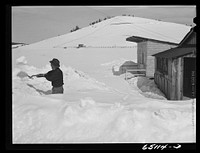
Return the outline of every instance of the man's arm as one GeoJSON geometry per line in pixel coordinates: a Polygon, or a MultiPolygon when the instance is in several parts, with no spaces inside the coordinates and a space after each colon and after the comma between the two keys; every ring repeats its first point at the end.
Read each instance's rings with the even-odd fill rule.
{"type": "Polygon", "coordinates": [[[34,77],[45,77],[46,74],[38,74],[29,76],[28,77],[32,79],[34,77]]]}
{"type": "Polygon", "coordinates": [[[52,81],[56,79],[58,77],[52,73],[54,72],[52,71],[50,71],[44,74],[39,74],[31,76],[32,78],[33,76],[40,77],[45,77],[48,81],[52,81]]]}
{"type": "Polygon", "coordinates": [[[37,74],[36,77],[45,77],[45,74],[37,74]]]}
{"type": "Polygon", "coordinates": [[[53,71],[49,71],[49,72],[44,75],[44,76],[48,81],[52,81],[55,80],[55,74],[54,76],[53,71]]]}

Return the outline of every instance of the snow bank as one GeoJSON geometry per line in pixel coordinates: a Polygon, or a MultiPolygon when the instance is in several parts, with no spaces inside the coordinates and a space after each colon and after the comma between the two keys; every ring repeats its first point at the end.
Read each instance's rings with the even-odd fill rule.
{"type": "Polygon", "coordinates": [[[15,94],[14,96],[13,115],[13,143],[56,143],[89,142],[135,142],[143,143],[148,142],[152,143],[161,142],[193,142],[195,138],[193,131],[194,126],[192,122],[193,112],[187,111],[180,107],[179,109],[166,108],[149,110],[150,109],[141,109],[138,107],[129,107],[129,109],[117,103],[110,105],[99,105],[99,102],[94,101],[91,97],[86,97],[72,103],[62,100],[58,100],[50,98],[38,96],[15,94]]]}
{"type": "MultiPolygon", "coordinates": [[[[50,94],[51,84],[52,83],[48,81],[44,78],[36,78],[32,79],[28,78],[28,74],[30,76],[35,74],[44,73],[45,73],[51,70],[50,66],[49,64],[42,68],[37,68],[33,66],[28,65],[27,62],[26,57],[22,56],[17,59],[17,65],[14,69],[12,74],[13,76],[13,92],[17,92],[17,91],[25,93],[40,94],[50,94]]],[[[64,86],[64,90],[95,90],[93,89],[98,90],[107,91],[111,89],[105,85],[105,84],[98,81],[81,71],[75,70],[74,68],[70,67],[71,66],[67,67],[65,65],[61,65],[61,67],[60,67],[63,72],[64,86]]]]}
{"type": "Polygon", "coordinates": [[[90,90],[94,89],[103,90],[109,90],[109,86],[108,88],[105,84],[98,81],[81,71],[78,71],[70,67],[66,68],[63,68],[64,71],[66,75],[67,76],[65,80],[66,84],[65,86],[67,89],[68,90],[74,89],[77,90],[90,90]]]}
{"type": "Polygon", "coordinates": [[[110,66],[108,67],[114,67],[112,68],[116,71],[119,71],[121,65],[122,66],[125,62],[129,61],[132,61],[136,63],[137,63],[137,59],[128,60],[128,59],[121,58],[110,62],[109,62],[101,64],[101,66],[108,66],[106,67],[110,66]]]}
{"type": "Polygon", "coordinates": [[[114,66],[118,66],[122,65],[125,61],[129,61],[127,59],[121,58],[120,59],[109,62],[107,62],[100,65],[103,66],[110,66],[110,67],[114,66]]]}
{"type": "Polygon", "coordinates": [[[12,45],[12,49],[14,49],[25,46],[27,44],[14,44],[16,45],[12,45]]]}
{"type": "Polygon", "coordinates": [[[128,81],[132,87],[133,85],[135,89],[136,88],[140,93],[146,97],[158,99],[161,99],[166,100],[165,96],[158,88],[154,81],[155,80],[148,79],[150,78],[142,77],[135,77],[128,80],[128,81]]]}
{"type": "MultiPolygon", "coordinates": [[[[48,95],[51,88],[50,82],[43,78],[29,79],[25,74],[32,74],[44,72],[50,70],[49,64],[42,68],[37,68],[29,65],[25,57],[20,57],[17,61],[24,64],[18,64],[13,71],[13,143],[73,143],[82,142],[86,143],[91,142],[126,142],[143,143],[147,142],[151,143],[170,142],[195,142],[196,110],[196,101],[191,101],[179,102],[170,103],[165,100],[160,101],[148,98],[143,98],[139,96],[128,94],[124,97],[114,99],[109,97],[110,91],[114,91],[103,83],[97,81],[85,73],[64,65],[60,66],[64,73],[65,91],[64,95],[48,95]],[[100,94],[102,98],[97,98],[100,94]],[[70,95],[70,92],[75,94],[70,95]]],[[[138,94],[136,87],[144,92],[153,92],[158,93],[155,87],[151,81],[144,78],[134,78],[129,80],[134,83],[133,94],[138,94]]],[[[152,93],[147,95],[152,98],[152,93]]]]}
{"type": "Polygon", "coordinates": [[[27,64],[27,61],[25,56],[22,56],[16,60],[17,64],[27,64]]]}

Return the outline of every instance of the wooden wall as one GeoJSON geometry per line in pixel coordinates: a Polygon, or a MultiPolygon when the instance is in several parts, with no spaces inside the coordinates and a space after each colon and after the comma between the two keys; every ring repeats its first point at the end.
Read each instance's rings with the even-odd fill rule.
{"type": "Polygon", "coordinates": [[[147,44],[147,49],[146,58],[147,56],[146,65],[146,76],[149,77],[154,77],[155,69],[155,58],[154,56],[150,56],[157,53],[162,52],[171,48],[173,48],[177,46],[177,45],[161,42],[152,41],[148,41],[147,44]]]}
{"type": "Polygon", "coordinates": [[[155,70],[154,77],[155,82],[160,90],[164,93],[167,99],[172,100],[182,100],[183,98],[183,71],[184,65],[183,61],[184,57],[194,57],[194,55],[192,54],[184,56],[175,59],[169,58],[168,61],[168,73],[169,74],[165,75],[157,70],[157,69],[155,70]]]}
{"type": "Polygon", "coordinates": [[[147,41],[144,41],[137,44],[137,58],[138,68],[142,68],[140,69],[146,68],[146,63],[147,49],[147,41]]]}
{"type": "Polygon", "coordinates": [[[167,75],[165,75],[161,73],[158,71],[156,71],[155,75],[154,73],[154,78],[155,82],[160,90],[164,93],[167,99],[170,99],[170,97],[174,97],[174,89],[172,89],[172,78],[167,75]]]}
{"type": "Polygon", "coordinates": [[[155,79],[154,77],[155,82],[160,90],[164,93],[167,99],[172,100],[181,100],[182,98],[182,85],[183,69],[183,62],[182,64],[183,59],[181,58],[177,58],[179,59],[168,59],[168,74],[166,75],[156,70],[155,75],[155,79]]]}
{"type": "Polygon", "coordinates": [[[188,40],[185,40],[184,45],[192,45],[196,44],[196,33],[192,33],[189,37],[189,38],[186,39],[188,40]]]}
{"type": "Polygon", "coordinates": [[[147,56],[150,56],[157,53],[162,52],[171,48],[177,47],[177,45],[167,43],[156,41],[148,41],[147,44],[147,56]]]}
{"type": "MultiPolygon", "coordinates": [[[[187,57],[196,57],[196,49],[193,53],[179,57],[180,58],[168,58],[168,73],[166,74],[160,72],[158,68],[157,70],[157,61],[155,64],[155,68],[154,80],[160,90],[166,95],[167,99],[172,100],[182,100],[183,98],[183,87],[184,81],[183,83],[184,69],[184,58],[187,57]]],[[[196,42],[196,33],[192,33],[183,43],[182,46],[195,46],[196,42]]],[[[148,47],[148,51],[149,49],[154,47],[148,47]]],[[[159,60],[156,57],[155,61],[159,60]]],[[[164,47],[166,46],[161,46],[164,47]]],[[[160,48],[159,46],[158,48],[160,48]]],[[[147,69],[148,71],[148,68],[147,69]]]]}
{"type": "Polygon", "coordinates": [[[152,56],[147,56],[146,67],[146,76],[149,77],[154,77],[155,67],[155,58],[152,56]]]}

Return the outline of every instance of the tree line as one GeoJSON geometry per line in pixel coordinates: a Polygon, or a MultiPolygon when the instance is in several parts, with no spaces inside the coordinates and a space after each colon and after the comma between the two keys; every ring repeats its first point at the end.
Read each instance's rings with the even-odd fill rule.
{"type": "MultiPolygon", "coordinates": [[[[102,21],[112,18],[114,16],[108,16],[103,19],[99,19],[93,22],[89,23],[89,26],[93,25],[102,21]]],[[[72,32],[76,31],[80,29],[82,29],[78,26],[77,26],[71,30],[69,31],[72,32]]],[[[130,16],[134,17],[134,15],[130,15],[122,14],[122,16],[130,16]]]]}

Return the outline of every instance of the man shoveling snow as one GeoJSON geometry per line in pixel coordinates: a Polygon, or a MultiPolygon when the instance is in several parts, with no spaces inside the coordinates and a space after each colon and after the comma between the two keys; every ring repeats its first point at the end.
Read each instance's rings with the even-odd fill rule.
{"type": "Polygon", "coordinates": [[[37,77],[45,77],[47,80],[52,82],[52,86],[53,86],[52,90],[52,94],[57,94],[62,93],[64,92],[63,85],[64,84],[63,81],[63,73],[60,69],[59,66],[60,68],[60,64],[59,60],[54,58],[53,60],[49,61],[51,64],[51,66],[52,70],[44,74],[38,74],[30,76],[29,77],[29,78],[33,78],[34,76],[37,77]]]}

